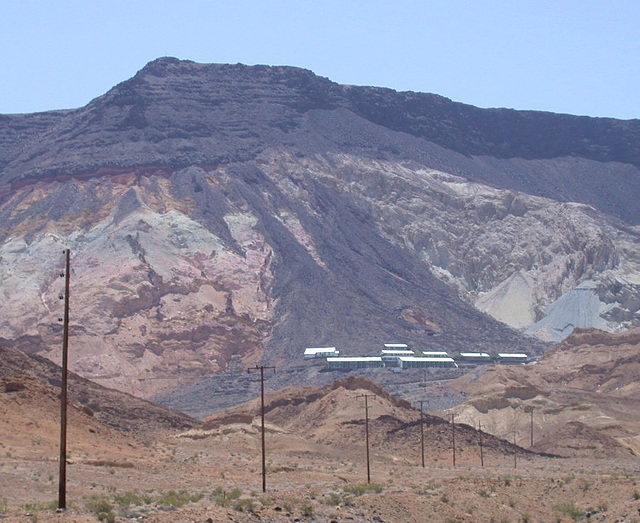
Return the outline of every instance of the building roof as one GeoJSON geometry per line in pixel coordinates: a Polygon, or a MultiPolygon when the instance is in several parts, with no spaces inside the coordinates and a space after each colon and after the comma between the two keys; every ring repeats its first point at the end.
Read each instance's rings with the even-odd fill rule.
{"type": "Polygon", "coordinates": [[[449,355],[447,352],[443,351],[422,351],[422,354],[427,357],[432,356],[430,357],[439,356],[443,356],[448,357],[449,355]]]}
{"type": "Polygon", "coordinates": [[[369,361],[372,362],[377,361],[382,362],[382,358],[378,356],[379,357],[331,357],[327,358],[327,362],[365,362],[369,361]]]}
{"type": "Polygon", "coordinates": [[[477,352],[461,352],[460,355],[461,357],[478,358],[489,358],[490,356],[489,354],[482,352],[483,353],[477,352]]]}
{"type": "Polygon", "coordinates": [[[406,356],[408,357],[399,357],[400,361],[404,361],[431,362],[437,363],[448,362],[454,362],[454,359],[450,357],[412,357],[406,356]]]}
{"type": "Polygon", "coordinates": [[[406,349],[407,350],[399,349],[383,349],[380,354],[387,355],[413,355],[414,353],[412,350],[406,349]]]}
{"type": "Polygon", "coordinates": [[[498,357],[503,358],[527,358],[528,356],[527,354],[523,353],[498,353],[498,357]]]}
{"type": "Polygon", "coordinates": [[[384,346],[386,348],[399,348],[397,349],[403,348],[407,348],[408,346],[407,344],[401,343],[385,343],[384,346]]]}
{"type": "Polygon", "coordinates": [[[337,352],[335,347],[317,347],[315,348],[306,348],[304,352],[305,355],[310,355],[320,353],[326,353],[333,352],[333,353],[337,352]]]}

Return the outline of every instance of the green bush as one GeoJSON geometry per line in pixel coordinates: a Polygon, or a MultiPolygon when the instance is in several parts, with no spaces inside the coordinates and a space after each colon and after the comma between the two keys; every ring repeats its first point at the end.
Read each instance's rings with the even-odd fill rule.
{"type": "Polygon", "coordinates": [[[342,498],[339,494],[335,492],[331,492],[328,497],[324,501],[325,504],[332,506],[337,506],[341,504],[342,502],[342,498]]]}
{"type": "Polygon", "coordinates": [[[363,484],[342,487],[343,491],[348,494],[359,496],[369,493],[381,493],[385,488],[381,485],[373,483],[367,483],[363,484]]]}
{"type": "Polygon", "coordinates": [[[313,504],[309,501],[305,501],[302,506],[301,512],[304,517],[311,518],[315,517],[315,508],[313,504]]]}
{"type": "Polygon", "coordinates": [[[100,496],[96,495],[91,497],[86,503],[87,509],[95,515],[99,521],[103,521],[107,523],[115,523],[114,505],[110,502],[108,498],[104,496],[100,496]]]}
{"type": "Polygon", "coordinates": [[[564,503],[554,506],[555,510],[573,518],[576,521],[584,517],[586,512],[578,508],[575,504],[571,502],[566,502],[568,503],[564,503]]]}
{"type": "Polygon", "coordinates": [[[173,508],[179,508],[189,503],[197,502],[204,497],[201,493],[194,494],[190,494],[185,490],[175,491],[171,490],[169,491],[159,493],[156,502],[161,506],[173,508]]]}
{"type": "Polygon", "coordinates": [[[118,505],[124,507],[147,505],[151,503],[153,499],[151,495],[142,493],[137,490],[129,491],[114,496],[114,502],[118,505]]]}
{"type": "Polygon", "coordinates": [[[234,500],[233,508],[238,511],[245,512],[253,512],[256,508],[256,504],[254,500],[250,498],[242,498],[234,500]]]}

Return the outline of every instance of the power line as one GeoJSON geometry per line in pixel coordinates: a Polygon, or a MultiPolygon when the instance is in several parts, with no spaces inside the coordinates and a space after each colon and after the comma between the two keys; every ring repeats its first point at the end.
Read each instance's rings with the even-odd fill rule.
{"type": "Polygon", "coordinates": [[[266,456],[265,433],[265,415],[264,392],[264,369],[273,369],[275,373],[275,366],[261,366],[257,365],[252,369],[247,369],[247,374],[254,370],[259,370],[261,379],[261,435],[262,457],[262,491],[266,493],[266,456]]]}
{"type": "Polygon", "coordinates": [[[453,466],[455,469],[456,465],[456,453],[455,432],[455,414],[453,411],[451,414],[452,440],[452,458],[453,466]]]}
{"type": "Polygon", "coordinates": [[[480,456],[481,466],[484,467],[484,463],[483,444],[483,436],[482,432],[481,423],[482,422],[478,421],[478,428],[479,440],[480,456]]]}
{"type": "Polygon", "coordinates": [[[421,447],[421,464],[424,469],[425,466],[424,443],[424,419],[423,406],[424,400],[419,400],[420,408],[420,425],[421,447]]]}
{"type": "Polygon", "coordinates": [[[59,468],[59,479],[58,510],[66,510],[66,465],[67,443],[67,391],[68,369],[68,352],[69,320],[70,256],[70,249],[66,249],[65,253],[66,257],[65,271],[59,275],[65,278],[65,288],[64,295],[59,297],[64,300],[63,340],[62,357],[62,375],[60,403],[60,445],[59,468]]]}
{"type": "Polygon", "coordinates": [[[530,413],[530,447],[533,448],[534,444],[534,409],[532,406],[530,413]]]}
{"type": "Polygon", "coordinates": [[[369,410],[368,401],[368,397],[373,395],[363,394],[357,397],[364,397],[365,401],[365,427],[366,449],[366,453],[367,475],[367,483],[371,483],[370,476],[370,461],[369,438],[369,423],[368,408],[369,410]]]}

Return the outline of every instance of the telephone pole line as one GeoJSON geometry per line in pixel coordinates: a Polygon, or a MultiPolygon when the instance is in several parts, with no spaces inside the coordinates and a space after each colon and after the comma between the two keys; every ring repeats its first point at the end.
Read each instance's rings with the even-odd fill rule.
{"type": "Polygon", "coordinates": [[[424,443],[424,429],[423,425],[424,421],[423,406],[424,400],[419,400],[420,408],[420,427],[421,449],[421,464],[424,469],[425,467],[424,443]]]}
{"type": "Polygon", "coordinates": [[[532,406],[530,413],[530,447],[532,448],[534,445],[534,409],[532,406]]]}
{"type": "Polygon", "coordinates": [[[455,414],[453,411],[451,414],[452,437],[452,456],[453,466],[455,469],[456,465],[456,454],[455,433],[455,414]]]}
{"type": "Polygon", "coordinates": [[[70,269],[70,249],[65,249],[64,253],[66,257],[65,270],[60,276],[65,278],[65,287],[64,294],[59,297],[64,300],[63,338],[62,359],[62,373],[60,403],[60,443],[59,466],[59,479],[58,510],[66,510],[66,466],[67,444],[67,393],[68,371],[68,349],[69,327],[70,269]]]}
{"type": "Polygon", "coordinates": [[[479,442],[480,452],[481,467],[484,467],[483,443],[482,434],[481,421],[478,421],[479,442]]]}
{"type": "Polygon", "coordinates": [[[251,373],[252,370],[259,370],[261,379],[261,436],[262,458],[262,489],[263,493],[266,492],[266,457],[265,434],[265,415],[264,392],[264,369],[273,369],[275,373],[275,366],[271,366],[257,365],[253,368],[247,369],[247,373],[251,373]]]}
{"type": "Polygon", "coordinates": [[[369,423],[368,408],[369,410],[368,401],[368,397],[373,395],[366,394],[362,394],[357,397],[364,397],[365,401],[365,427],[366,449],[367,475],[367,483],[371,483],[370,476],[370,461],[369,438],[369,423]]]}

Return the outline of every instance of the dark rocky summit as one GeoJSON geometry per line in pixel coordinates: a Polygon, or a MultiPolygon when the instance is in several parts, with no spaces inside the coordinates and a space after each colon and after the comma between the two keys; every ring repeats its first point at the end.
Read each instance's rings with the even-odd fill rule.
{"type": "Polygon", "coordinates": [[[26,115],[0,115],[0,269],[5,295],[0,336],[21,348],[57,359],[59,282],[54,277],[60,262],[53,254],[69,244],[74,254],[74,370],[99,382],[147,397],[184,388],[208,376],[228,373],[236,361],[248,366],[262,360],[289,369],[300,363],[304,346],[337,344],[345,355],[376,354],[384,342],[403,341],[419,349],[541,352],[543,343],[521,333],[527,329],[549,342],[581,325],[616,330],[640,324],[640,286],[637,225],[640,221],[640,122],[502,109],[477,109],[436,95],[339,85],[305,70],[288,67],[200,64],[163,57],[81,109],[26,115]],[[547,308],[561,298],[572,306],[561,315],[549,313],[547,308]],[[580,299],[568,299],[581,289],[580,299]]]}

